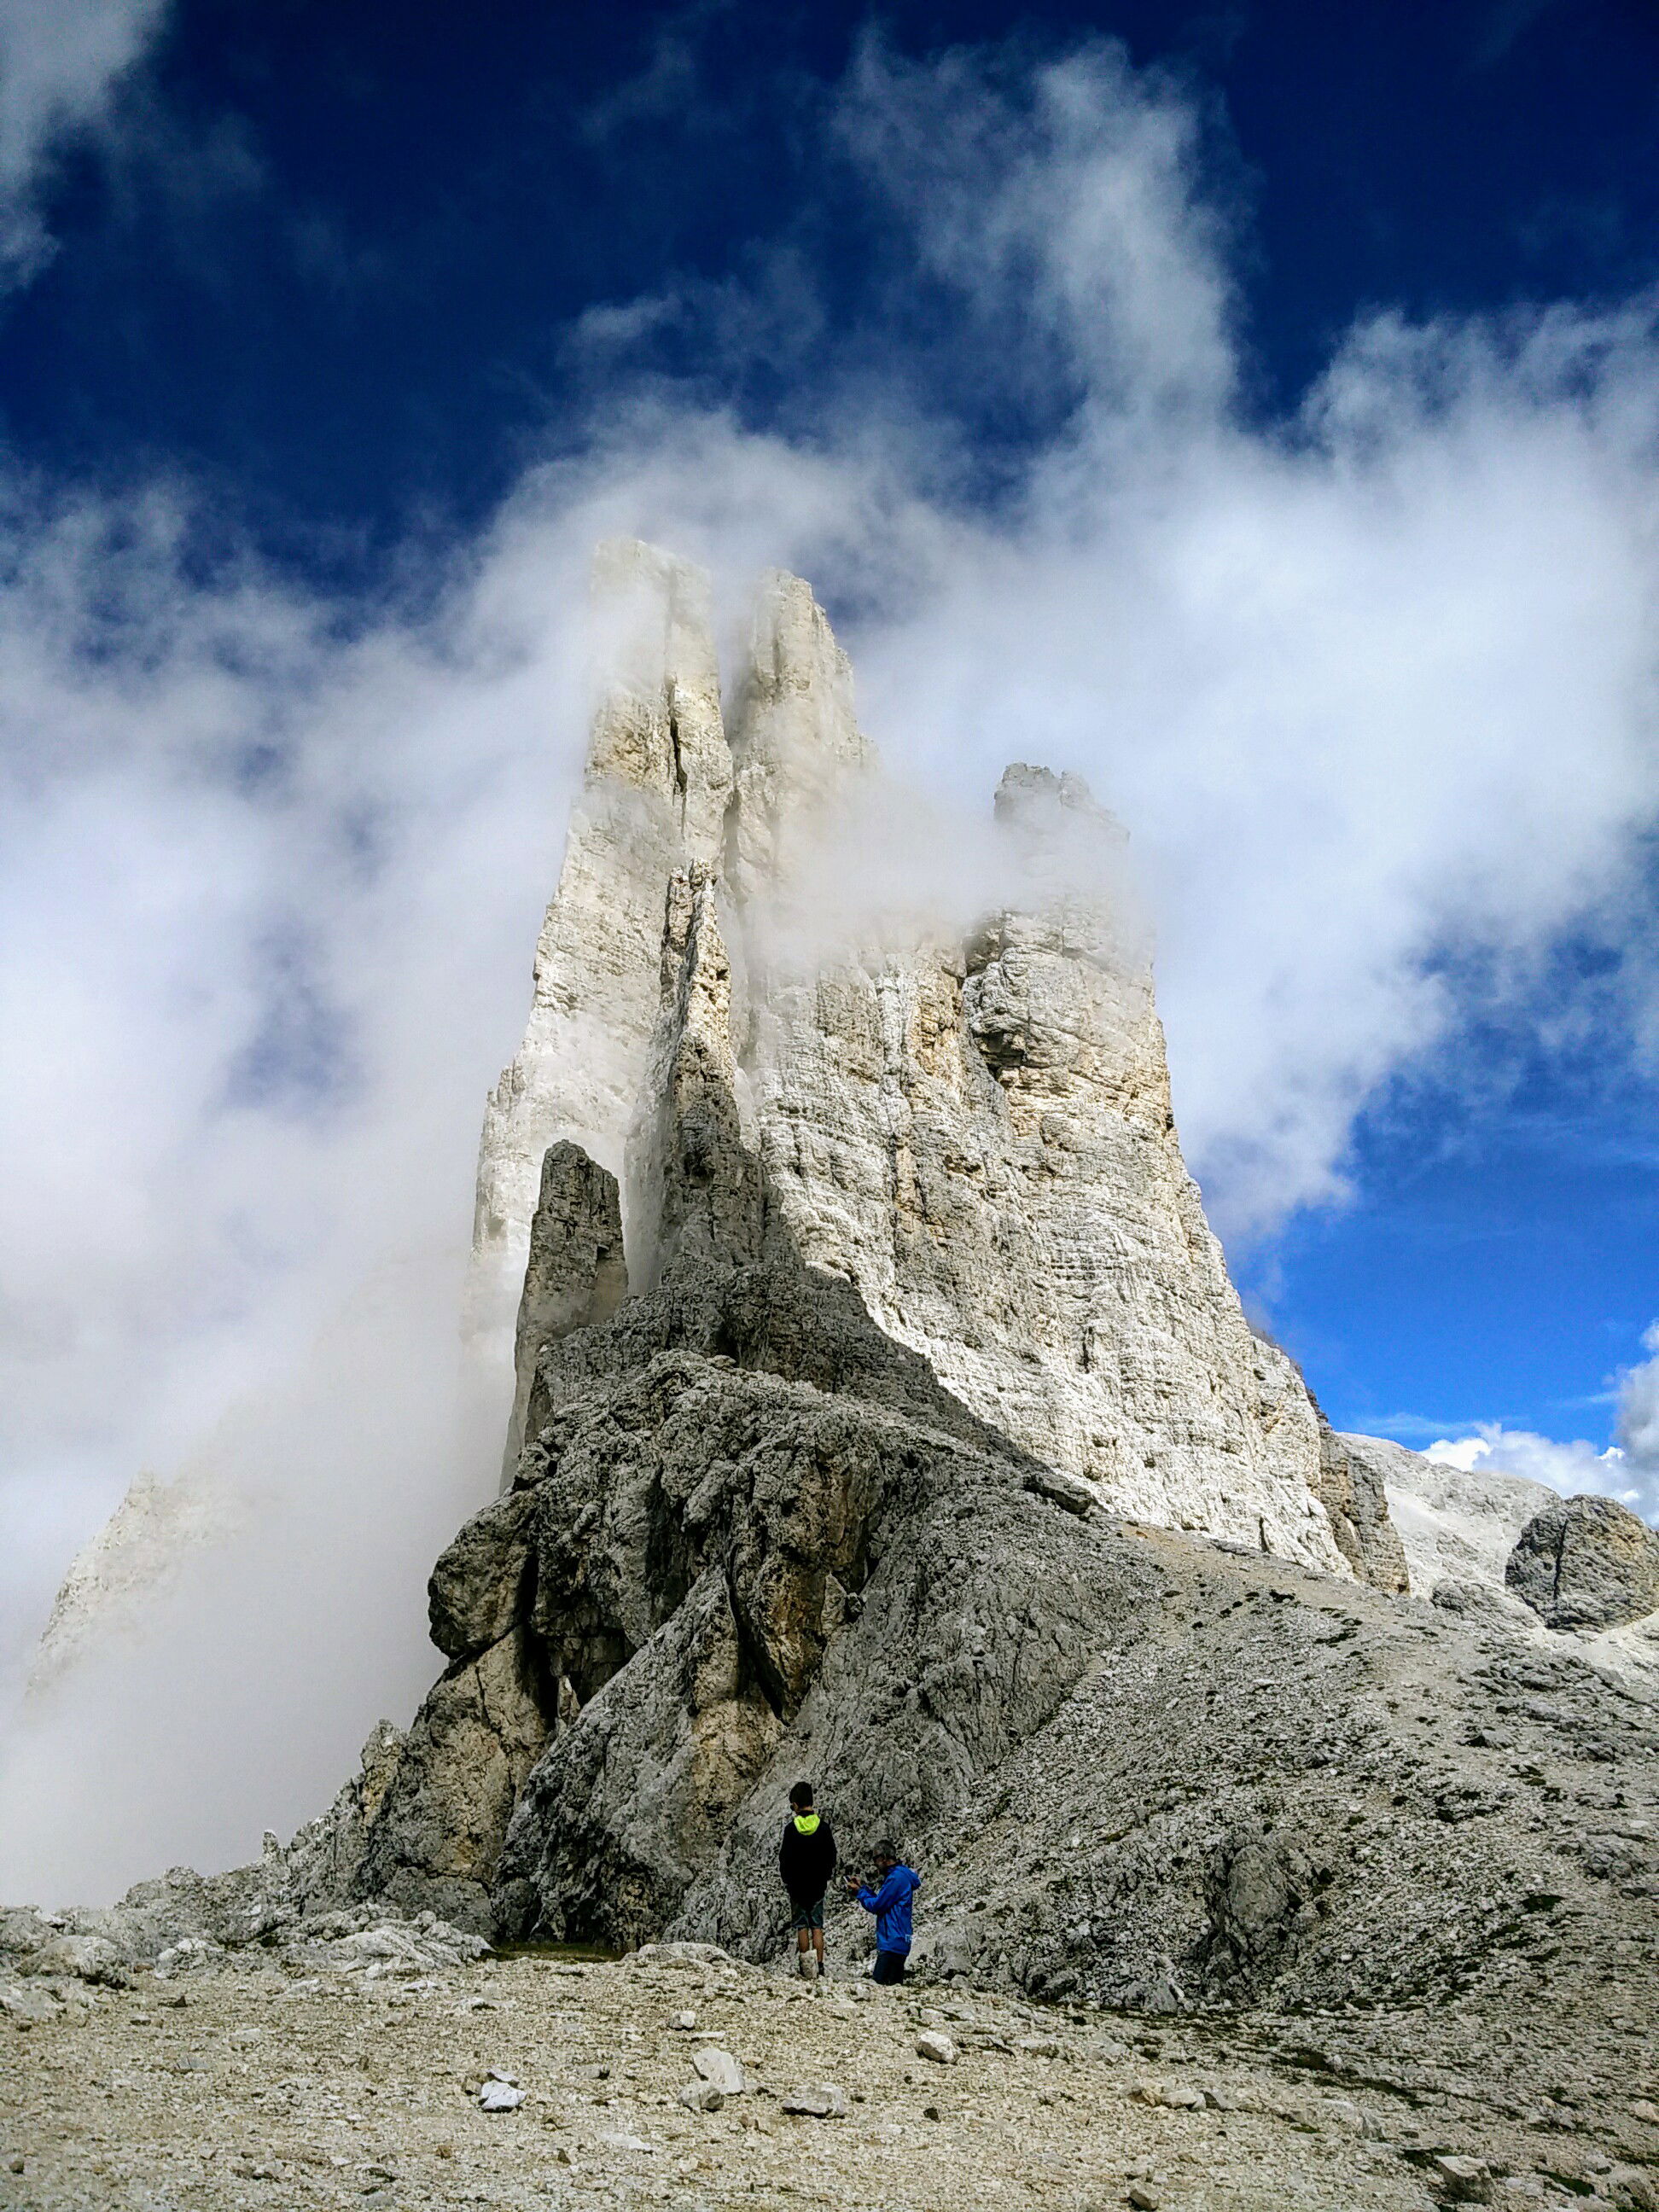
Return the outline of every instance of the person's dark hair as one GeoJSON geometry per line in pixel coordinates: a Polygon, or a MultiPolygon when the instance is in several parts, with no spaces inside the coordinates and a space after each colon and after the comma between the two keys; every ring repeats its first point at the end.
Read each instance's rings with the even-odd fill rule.
{"type": "Polygon", "coordinates": [[[875,1857],[879,1863],[902,1864],[902,1856],[897,1843],[890,1838],[879,1841],[875,1847],[875,1857]]]}
{"type": "Polygon", "coordinates": [[[803,1780],[793,1785],[789,1793],[789,1801],[792,1806],[797,1808],[810,1808],[814,1802],[814,1790],[811,1783],[803,1780]]]}

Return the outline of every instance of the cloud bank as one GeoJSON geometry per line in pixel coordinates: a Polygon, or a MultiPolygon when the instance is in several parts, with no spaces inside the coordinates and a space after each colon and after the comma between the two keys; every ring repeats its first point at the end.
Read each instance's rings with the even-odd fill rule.
{"type": "Polygon", "coordinates": [[[118,85],[156,34],[167,11],[167,0],[0,0],[0,276],[15,284],[33,274],[52,249],[37,203],[44,170],[53,150],[68,137],[107,125],[118,85]]]}
{"type": "MultiPolygon", "coordinates": [[[[840,327],[790,248],[757,256],[754,282],[617,304],[571,335],[597,395],[589,427],[526,478],[480,541],[404,562],[381,601],[330,602],[237,556],[204,560],[204,519],[178,487],[118,502],[11,486],[12,554],[0,580],[0,1010],[27,1049],[0,1061],[1,1559],[13,1686],[68,1557],[138,1472],[209,1474],[236,1503],[222,1543],[185,1562],[139,1626],[29,1703],[0,1748],[0,1894],[99,1893],[178,1858],[223,1862],[319,1807],[382,1710],[404,1717],[434,1668],[419,1612],[429,1557],[489,1485],[500,1433],[477,1431],[454,1385],[455,1325],[482,1095],[516,1043],[588,708],[582,578],[596,538],[631,530],[709,563],[729,622],[757,570],[779,562],[813,578],[855,659],[864,722],[891,764],[945,815],[980,811],[1011,757],[1080,771],[1127,823],[1160,944],[1160,988],[1183,1139],[1221,1224],[1255,1234],[1341,1194],[1353,1117],[1385,1082],[1488,1079],[1466,1040],[1498,1018],[1528,1038],[1590,1025],[1608,1064],[1627,1073],[1659,1027],[1639,952],[1653,922],[1655,485],[1659,368],[1653,301],[1419,326],[1383,313],[1352,331],[1293,413],[1255,411],[1229,222],[1191,100],[1101,47],[1038,68],[1005,56],[902,66],[871,47],[818,122],[825,155],[880,238],[868,295],[840,327]],[[792,405],[760,427],[735,398],[758,350],[789,371],[792,405]]],[[[1655,1386],[1632,1379],[1629,1436],[1652,1438],[1655,1386]]]]}

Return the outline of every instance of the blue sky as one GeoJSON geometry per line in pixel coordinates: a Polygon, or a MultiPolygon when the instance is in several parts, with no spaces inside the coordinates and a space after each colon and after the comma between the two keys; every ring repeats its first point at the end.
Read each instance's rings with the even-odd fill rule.
{"type": "MultiPolygon", "coordinates": [[[[170,1465],[346,1291],[338,1164],[352,1144],[401,1158],[384,1101],[419,1088],[460,1127],[513,1042],[535,910],[550,882],[580,717],[558,673],[585,532],[615,524],[669,534],[727,578],[776,557],[809,567],[856,652],[876,736],[904,773],[973,796],[1015,752],[1085,767],[1130,822],[1157,909],[1181,1125],[1253,1311],[1298,1356],[1334,1420],[1424,1443],[1481,1425],[1604,1448],[1659,1304],[1655,1264],[1652,570],[1640,520],[1653,489],[1659,217],[1659,15],[1632,0],[1317,5],[516,7],[120,0],[102,9],[15,3],[0,135],[7,289],[0,304],[0,441],[12,544],[4,615],[15,850],[15,1004],[39,1048],[8,1106],[15,1155],[37,1163],[9,1217],[20,1261],[6,1310],[40,1321],[110,1228],[82,1194],[103,1161],[127,1195],[74,1351],[40,1381],[13,1460],[52,1559],[118,1494],[136,1455],[170,1465]],[[65,1113],[52,1060],[106,1034],[132,1090],[91,1067],[65,1113]],[[134,1377],[126,1422],[86,1417],[93,1351],[134,1377]],[[425,1015],[390,1042],[366,1003],[372,979],[425,1015]],[[1027,608],[981,670],[991,573],[996,606],[1027,608]]],[[[466,1200],[459,1138],[419,1170],[466,1200]]]]}

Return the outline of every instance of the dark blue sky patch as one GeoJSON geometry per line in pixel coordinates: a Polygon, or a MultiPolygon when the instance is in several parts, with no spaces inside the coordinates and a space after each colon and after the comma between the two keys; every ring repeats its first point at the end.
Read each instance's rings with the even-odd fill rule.
{"type": "MultiPolygon", "coordinates": [[[[270,550],[302,568],[371,571],[418,515],[466,529],[493,509],[538,441],[554,446],[590,402],[568,338],[586,310],[754,278],[756,252],[792,249],[830,319],[809,349],[830,351],[891,289],[882,228],[836,163],[825,131],[833,101],[872,19],[853,8],[495,8],[480,20],[453,8],[182,0],[151,70],[127,94],[128,128],[117,146],[67,158],[46,212],[61,250],[5,312],[0,423],[19,457],[117,485],[165,465],[219,488],[270,550]]],[[[1494,0],[1409,9],[1382,4],[1176,9],[1143,5],[890,7],[876,20],[898,59],[1018,32],[1029,52],[1105,38],[1205,91],[1211,120],[1206,171],[1251,247],[1244,269],[1255,407],[1290,411],[1354,317],[1384,304],[1416,318],[1559,295],[1618,297],[1659,276],[1659,16],[1629,0],[1546,8],[1524,21],[1494,0]]],[[[996,372],[953,345],[950,299],[921,288],[909,304],[909,349],[934,398],[973,416],[991,448],[1023,433],[995,404],[996,372]]],[[[756,423],[799,411],[793,363],[770,377],[752,354],[732,398],[756,423]]],[[[675,353],[672,318],[650,342],[683,374],[708,364],[675,353]]]]}

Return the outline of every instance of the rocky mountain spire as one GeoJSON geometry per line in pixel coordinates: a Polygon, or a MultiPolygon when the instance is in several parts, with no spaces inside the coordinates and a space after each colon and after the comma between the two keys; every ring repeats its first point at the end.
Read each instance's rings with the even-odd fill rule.
{"type": "Polygon", "coordinates": [[[657,1022],[665,884],[677,869],[715,863],[720,852],[733,766],[724,733],[708,576],[693,566],[634,540],[605,543],[595,554],[589,615],[599,691],[582,790],[572,811],[562,868],[535,951],[532,1008],[523,1041],[487,1101],[480,1150],[465,1327],[488,1389],[507,1372],[544,1153],[556,1139],[569,1139],[616,1172],[644,1088],[657,1022]]]}
{"type": "MultiPolygon", "coordinates": [[[[845,900],[841,935],[781,927],[817,896],[847,827],[890,804],[827,621],[799,579],[768,578],[723,737],[702,579],[647,548],[606,550],[596,605],[611,678],[595,718],[587,783],[539,949],[531,1025],[485,1121],[477,1268],[492,1300],[520,1273],[510,1483],[447,1546],[428,1586],[442,1671],[406,1734],[382,1728],[330,1812],[240,1874],[208,1885],[178,1871],[81,1925],[164,1966],[185,1909],[205,1936],[385,1942],[339,1906],[434,1911],[497,1940],[691,1941],[759,1960],[788,1941],[775,1850],[791,1784],[813,1776],[851,1855],[895,1832],[928,1875],[916,1967],[1048,1999],[1175,2014],[1201,2005],[1350,2022],[1376,2081],[1377,2021],[1403,2022],[1395,2108],[1442,2077],[1419,2066],[1420,2022],[1446,2017],[1466,2057],[1474,1990],[1502,2033],[1532,2003],[1538,2090],[1500,2069],[1493,2095],[1533,2124],[1563,2111],[1562,2020],[1582,2013],[1602,2051],[1636,2049],[1655,1893],[1650,1823],[1604,1816],[1652,1798],[1659,1539],[1614,1503],[1431,1466],[1396,1446],[1333,1433],[1291,1358],[1249,1329],[1180,1155],[1147,943],[1124,889],[1122,832],[1076,778],[1018,765],[997,792],[1001,890],[976,924],[878,945],[845,900]]],[[[1461,2201],[1492,2193],[1484,2163],[1419,2145],[1461,2201]]],[[[59,1971],[56,1931],[15,1912],[33,1976],[59,1971]]],[[[1148,2100],[1195,2106],[1200,2093],[1142,2083],[1148,2100]]]]}
{"type": "Polygon", "coordinates": [[[842,794],[878,765],[873,750],[857,726],[851,668],[808,584],[789,573],[775,569],[765,574],[756,593],[743,660],[736,681],[730,726],[736,792],[726,832],[726,860],[732,890],[741,902],[773,897],[807,856],[842,794]]]}
{"type": "MultiPolygon", "coordinates": [[[[780,571],[763,579],[732,688],[729,747],[721,719],[705,578],[665,555],[633,544],[601,549],[594,592],[611,677],[594,720],[586,785],[538,951],[535,999],[525,1042],[490,1099],[481,1149],[473,1312],[486,1316],[518,1294],[543,1149],[557,1137],[577,1142],[623,1176],[630,1280],[647,1289],[674,1254],[757,1257],[760,1178],[779,1231],[803,1261],[848,1283],[883,1332],[924,1358],[969,1412],[1133,1518],[1200,1530],[1332,1571],[1369,1571],[1356,1529],[1387,1528],[1381,1495],[1361,1501],[1294,1368],[1251,1334],[1179,1151],[1146,938],[1124,895],[1123,831],[1076,776],[1018,764],[1003,778],[994,812],[1022,896],[970,933],[906,950],[792,955],[774,922],[792,896],[809,896],[829,841],[850,809],[895,803],[854,713],[850,667],[807,584],[780,571]]],[[[520,1344],[516,1403],[526,1401],[528,1341],[520,1344]]]]}

